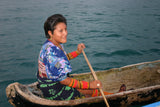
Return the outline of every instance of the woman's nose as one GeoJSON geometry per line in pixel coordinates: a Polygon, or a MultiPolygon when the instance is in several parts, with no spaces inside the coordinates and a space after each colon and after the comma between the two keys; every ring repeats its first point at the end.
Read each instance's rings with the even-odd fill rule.
{"type": "Polygon", "coordinates": [[[67,37],[68,31],[66,29],[64,32],[64,36],[65,34],[67,37]]]}

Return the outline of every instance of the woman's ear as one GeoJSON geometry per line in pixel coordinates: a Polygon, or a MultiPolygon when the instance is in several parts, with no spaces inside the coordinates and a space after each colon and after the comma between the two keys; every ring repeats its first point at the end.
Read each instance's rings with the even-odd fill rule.
{"type": "Polygon", "coordinates": [[[51,39],[53,35],[52,31],[49,30],[48,33],[50,37],[51,39]]]}

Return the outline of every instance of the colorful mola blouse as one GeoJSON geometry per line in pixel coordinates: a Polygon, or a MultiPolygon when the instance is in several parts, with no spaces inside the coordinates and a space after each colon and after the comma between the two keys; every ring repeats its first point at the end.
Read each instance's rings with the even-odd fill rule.
{"type": "MultiPolygon", "coordinates": [[[[38,68],[40,77],[44,78],[44,77],[49,79],[55,82],[57,81],[61,81],[65,79],[66,79],[68,72],[69,74],[72,70],[69,60],[67,59],[66,52],[62,50],[58,47],[54,45],[51,41],[47,40],[46,41],[43,45],[40,52],[38,62],[38,68]]],[[[61,45],[62,47],[63,49],[63,45],[61,45]]]]}

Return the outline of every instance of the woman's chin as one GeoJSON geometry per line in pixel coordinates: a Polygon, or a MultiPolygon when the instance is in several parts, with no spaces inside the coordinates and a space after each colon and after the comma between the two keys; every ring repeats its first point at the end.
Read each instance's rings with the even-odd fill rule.
{"type": "Polygon", "coordinates": [[[60,43],[66,43],[67,41],[68,40],[64,40],[60,43]]]}

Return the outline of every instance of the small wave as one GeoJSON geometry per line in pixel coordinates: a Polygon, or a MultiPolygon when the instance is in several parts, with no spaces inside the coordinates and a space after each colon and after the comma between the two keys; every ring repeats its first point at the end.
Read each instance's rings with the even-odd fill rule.
{"type": "Polygon", "coordinates": [[[0,34],[0,36],[6,36],[6,34],[0,34]]]}
{"type": "Polygon", "coordinates": [[[17,22],[22,22],[24,20],[28,20],[30,19],[24,16],[22,17],[16,16],[16,17],[12,19],[17,22]]]}
{"type": "Polygon", "coordinates": [[[25,58],[20,57],[15,59],[17,60],[15,61],[25,61],[28,60],[24,57],[25,58]]]}
{"type": "Polygon", "coordinates": [[[151,53],[155,53],[160,54],[160,49],[151,49],[149,50],[151,53]]]}
{"type": "Polygon", "coordinates": [[[66,47],[74,47],[78,44],[73,43],[69,43],[64,45],[66,47]]]}
{"type": "Polygon", "coordinates": [[[79,13],[83,14],[81,15],[86,15],[88,13],[83,11],[79,13]]]}
{"type": "Polygon", "coordinates": [[[113,52],[109,54],[105,53],[101,52],[103,53],[97,53],[93,55],[96,57],[109,57],[118,55],[121,56],[130,56],[137,55],[141,55],[143,54],[139,52],[131,49],[127,49],[125,50],[121,50],[113,52]]]}
{"type": "Polygon", "coordinates": [[[21,66],[30,67],[34,67],[35,65],[35,63],[33,62],[24,62],[19,65],[21,66]]]}
{"type": "Polygon", "coordinates": [[[106,53],[97,53],[95,54],[94,55],[94,56],[99,57],[103,57],[110,56],[106,53]]]}
{"type": "Polygon", "coordinates": [[[113,52],[109,55],[113,56],[116,55],[125,56],[129,56],[138,55],[142,55],[142,53],[136,51],[131,49],[127,49],[125,50],[121,50],[113,52]]]}
{"type": "Polygon", "coordinates": [[[33,44],[29,44],[29,43],[25,45],[24,48],[25,49],[29,49],[35,46],[33,44]]]}
{"type": "Polygon", "coordinates": [[[91,18],[93,19],[90,18],[89,19],[85,19],[86,22],[95,22],[99,21],[99,19],[95,19],[91,18]]]}
{"type": "Polygon", "coordinates": [[[158,16],[159,18],[160,14],[153,14],[153,16],[158,16]]]}
{"type": "Polygon", "coordinates": [[[96,15],[106,15],[103,13],[93,13],[96,15]]]}
{"type": "Polygon", "coordinates": [[[160,41],[156,41],[153,43],[160,44],[160,41]]]}
{"type": "Polygon", "coordinates": [[[4,86],[6,83],[8,85],[15,82],[25,83],[29,84],[27,83],[31,83],[36,82],[36,79],[34,78],[28,78],[24,79],[19,79],[15,80],[17,79],[13,80],[6,80],[2,81],[4,80],[0,81],[0,84],[4,86]]]}
{"type": "Polygon", "coordinates": [[[90,30],[87,32],[93,32],[94,33],[99,32],[101,31],[95,30],[90,30]]]}
{"type": "Polygon", "coordinates": [[[121,35],[117,34],[111,34],[106,36],[107,37],[117,37],[115,38],[119,37],[123,37],[121,35]]]}
{"type": "Polygon", "coordinates": [[[7,87],[5,86],[11,83],[16,82],[13,80],[4,80],[6,81],[2,80],[0,82],[1,86],[4,86],[7,87]]]}

